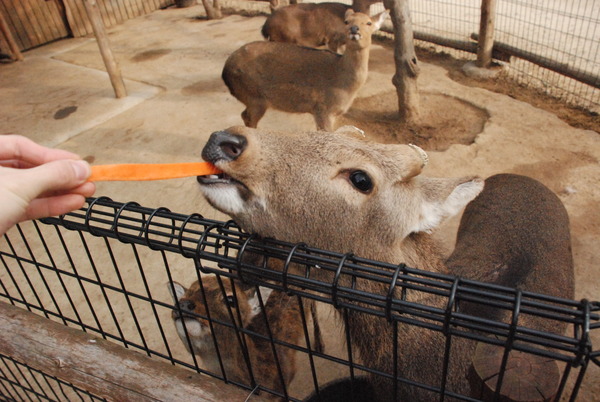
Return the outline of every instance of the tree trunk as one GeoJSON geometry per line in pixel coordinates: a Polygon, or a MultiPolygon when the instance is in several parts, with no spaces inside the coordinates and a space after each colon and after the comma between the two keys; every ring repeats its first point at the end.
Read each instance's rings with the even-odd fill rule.
{"type": "Polygon", "coordinates": [[[407,0],[385,0],[384,5],[390,12],[394,30],[395,46],[394,55],[396,67],[396,72],[392,80],[397,90],[399,110],[399,114],[400,118],[410,125],[418,125],[420,112],[417,78],[420,72],[420,68],[414,47],[413,32],[409,9],[407,0]]]}
{"type": "Polygon", "coordinates": [[[115,93],[116,98],[122,98],[127,96],[126,88],[122,76],[121,71],[110,47],[108,38],[96,0],[84,0],[84,5],[95,35],[98,46],[108,74],[115,93]]]}
{"type": "Polygon", "coordinates": [[[220,4],[218,0],[214,0],[214,2],[212,5],[210,0],[202,0],[203,5],[205,9],[207,16],[208,20],[217,19],[221,19],[222,17],[221,9],[220,4]]]}
{"type": "Polygon", "coordinates": [[[481,7],[480,27],[478,43],[477,65],[482,68],[486,68],[491,65],[494,42],[494,32],[495,8],[496,0],[483,0],[481,7]]]}

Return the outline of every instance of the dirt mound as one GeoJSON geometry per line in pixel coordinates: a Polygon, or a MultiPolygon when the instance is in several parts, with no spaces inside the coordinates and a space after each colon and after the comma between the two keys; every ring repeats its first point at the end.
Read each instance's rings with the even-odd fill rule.
{"type": "Polygon", "coordinates": [[[368,133],[369,137],[384,143],[413,143],[427,150],[444,151],[454,144],[470,145],[482,131],[489,116],[486,111],[467,102],[453,97],[437,93],[422,93],[420,97],[421,109],[421,124],[417,127],[410,127],[398,118],[398,99],[395,91],[390,91],[385,93],[369,97],[356,99],[348,113],[338,120],[338,125],[354,125],[368,133]]]}

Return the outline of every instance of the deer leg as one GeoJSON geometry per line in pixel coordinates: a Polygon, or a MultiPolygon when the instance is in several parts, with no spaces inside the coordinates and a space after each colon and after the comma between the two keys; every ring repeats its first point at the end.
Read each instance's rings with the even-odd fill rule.
{"type": "Polygon", "coordinates": [[[335,117],[333,114],[324,112],[317,112],[314,116],[317,127],[318,130],[331,132],[333,129],[335,121],[335,117]]]}
{"type": "Polygon", "coordinates": [[[267,108],[262,104],[253,104],[255,105],[250,105],[243,111],[241,115],[245,125],[252,128],[256,128],[259,121],[264,115],[267,108]]]}

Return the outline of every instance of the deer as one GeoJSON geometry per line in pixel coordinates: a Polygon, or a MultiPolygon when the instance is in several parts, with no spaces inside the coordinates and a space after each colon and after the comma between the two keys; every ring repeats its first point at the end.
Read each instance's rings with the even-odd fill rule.
{"type": "MultiPolygon", "coordinates": [[[[319,132],[279,132],[236,126],[213,133],[202,150],[202,158],[220,168],[222,174],[197,177],[201,193],[214,208],[228,215],[249,233],[292,243],[303,243],[340,253],[349,253],[370,259],[420,268],[434,273],[451,274],[449,267],[466,278],[483,278],[495,283],[515,285],[568,298],[572,296],[572,271],[567,217],[561,202],[537,183],[512,177],[485,180],[478,176],[450,177],[429,177],[421,174],[428,161],[427,152],[411,144],[382,144],[371,141],[344,127],[323,137],[319,132]],[[477,263],[498,248],[498,242],[512,242],[507,229],[526,229],[524,236],[541,236],[547,229],[553,242],[536,244],[532,241],[524,244],[520,255],[553,255],[556,244],[560,244],[561,262],[548,266],[536,263],[525,269],[517,261],[503,265],[488,266],[477,263]],[[440,243],[435,239],[434,230],[446,219],[459,213],[472,201],[475,205],[465,219],[483,231],[489,230],[496,242],[485,241],[474,245],[478,236],[470,236],[471,224],[463,224],[452,256],[447,263],[440,243]],[[541,224],[530,221],[544,214],[549,215],[541,224]],[[507,220],[494,234],[497,219],[507,220]]],[[[376,369],[389,373],[396,371],[400,377],[438,389],[441,385],[446,338],[441,332],[398,323],[396,339],[392,327],[385,319],[359,312],[348,313],[348,328],[354,344],[363,360],[376,369]],[[394,364],[394,339],[398,340],[397,348],[398,358],[394,364]]],[[[463,337],[453,337],[445,380],[446,391],[469,396],[471,388],[467,377],[476,343],[463,337]]],[[[439,398],[434,391],[402,382],[397,382],[397,400],[427,401],[439,398]]],[[[404,299],[445,310],[447,300],[434,294],[407,290],[404,299]]],[[[372,380],[378,400],[394,399],[393,381],[373,375],[372,380]]],[[[386,296],[389,285],[359,280],[354,285],[359,289],[386,296]]],[[[318,279],[330,279],[327,273],[314,268],[310,273],[318,279]]],[[[513,251],[507,246],[507,254],[489,259],[511,261],[513,251]]],[[[350,279],[340,278],[340,286],[351,286],[350,279]]]]}
{"type": "Polygon", "coordinates": [[[317,48],[325,46],[332,52],[340,52],[346,42],[347,37],[345,19],[346,13],[352,6],[334,2],[324,2],[322,3],[300,3],[282,7],[274,11],[266,20],[262,27],[261,32],[264,38],[271,41],[291,43],[303,46],[317,48]]]}
{"type": "MultiPolygon", "coordinates": [[[[557,195],[537,180],[516,174],[496,174],[486,179],[484,191],[472,202],[466,206],[460,221],[454,250],[445,262],[448,269],[457,276],[511,288],[521,288],[531,292],[570,299],[574,297],[573,259],[572,255],[568,213],[557,195]],[[553,286],[549,283],[547,277],[552,278],[553,286]]],[[[463,309],[479,316],[499,318],[496,311],[466,304],[463,309]]],[[[533,327],[549,331],[553,328],[546,325],[557,325],[550,320],[528,317],[527,320],[539,320],[533,327]]]]}
{"type": "Polygon", "coordinates": [[[347,36],[346,50],[342,56],[329,51],[303,47],[288,43],[265,41],[250,42],[232,53],[226,61],[222,73],[222,78],[232,95],[245,105],[246,109],[241,113],[245,126],[255,128],[269,107],[291,113],[312,113],[318,130],[332,131],[336,118],[350,108],[359,90],[367,80],[369,56],[372,32],[377,31],[388,14],[387,10],[372,18],[364,14],[348,10],[346,14],[347,36]]]}
{"type": "MultiPolygon", "coordinates": [[[[187,288],[175,281],[166,284],[177,307],[172,310],[172,318],[178,335],[190,354],[195,354],[201,358],[206,370],[214,374],[224,373],[229,380],[247,384],[251,383],[249,361],[256,383],[283,396],[296,374],[296,350],[285,346],[276,346],[276,358],[268,336],[270,330],[274,340],[299,346],[304,336],[299,304],[296,298],[280,291],[262,287],[248,287],[238,281],[222,279],[214,275],[205,275],[187,288]],[[243,339],[239,329],[246,329],[264,337],[245,335],[243,339]],[[258,293],[265,308],[263,312],[258,293]],[[213,323],[212,332],[208,317],[213,323]]],[[[320,330],[317,325],[315,311],[311,309],[315,326],[315,350],[321,350],[320,330]]],[[[268,399],[281,400],[276,394],[267,394],[268,399]]]]}
{"type": "Polygon", "coordinates": [[[264,38],[271,41],[293,43],[302,46],[317,48],[325,46],[331,51],[337,53],[342,53],[347,39],[345,19],[346,12],[350,9],[370,16],[370,5],[376,3],[371,0],[354,0],[352,6],[337,2],[305,3],[292,4],[274,10],[264,23],[261,32],[264,38]]]}

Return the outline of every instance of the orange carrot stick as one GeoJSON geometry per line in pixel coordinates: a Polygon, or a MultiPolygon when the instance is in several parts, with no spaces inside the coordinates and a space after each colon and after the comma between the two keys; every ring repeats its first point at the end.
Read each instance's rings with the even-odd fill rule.
{"type": "Polygon", "coordinates": [[[97,165],[91,167],[92,173],[89,179],[91,181],[136,181],[159,180],[215,174],[222,172],[212,164],[208,162],[197,162],[195,163],[150,164],[129,164],[97,165]]]}

